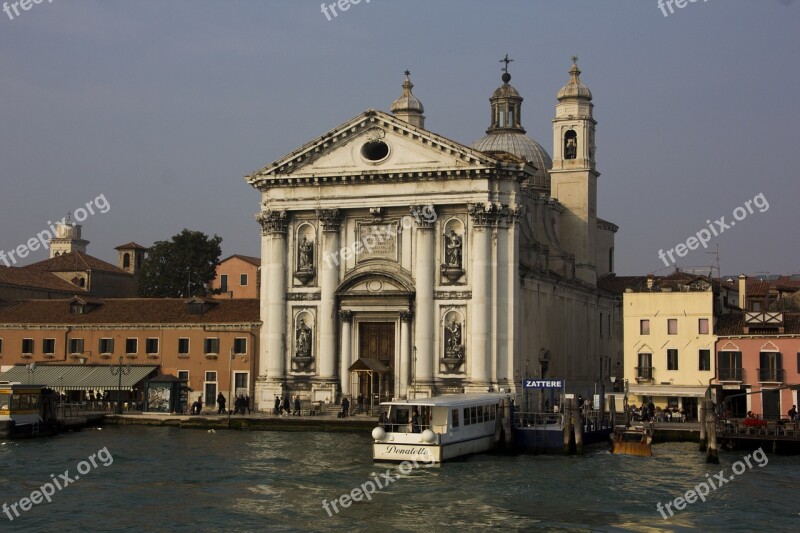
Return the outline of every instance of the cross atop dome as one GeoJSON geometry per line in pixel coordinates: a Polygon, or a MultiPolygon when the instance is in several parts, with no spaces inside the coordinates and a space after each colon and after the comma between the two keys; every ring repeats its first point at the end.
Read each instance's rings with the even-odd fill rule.
{"type": "Polygon", "coordinates": [[[499,61],[502,63],[505,63],[505,67],[501,69],[504,73],[502,79],[507,85],[511,79],[510,73],[508,71],[508,65],[515,60],[509,58],[508,53],[506,53],[505,57],[499,61]]]}

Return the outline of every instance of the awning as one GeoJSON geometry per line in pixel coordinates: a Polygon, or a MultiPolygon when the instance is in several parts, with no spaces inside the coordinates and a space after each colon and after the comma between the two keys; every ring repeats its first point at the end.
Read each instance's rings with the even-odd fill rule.
{"type": "MultiPolygon", "coordinates": [[[[29,372],[26,365],[16,365],[11,369],[0,375],[0,381],[4,381],[36,384],[59,390],[96,390],[117,389],[119,385],[119,376],[112,374],[111,369],[118,365],[47,365],[43,364],[36,367],[34,372],[29,372]]],[[[129,390],[156,371],[159,366],[151,365],[130,365],[128,374],[122,374],[122,389],[129,390]]]]}
{"type": "Polygon", "coordinates": [[[675,397],[694,397],[701,398],[706,396],[707,387],[697,386],[698,387],[686,386],[658,385],[639,385],[629,387],[629,394],[633,395],[642,396],[675,397]]]}

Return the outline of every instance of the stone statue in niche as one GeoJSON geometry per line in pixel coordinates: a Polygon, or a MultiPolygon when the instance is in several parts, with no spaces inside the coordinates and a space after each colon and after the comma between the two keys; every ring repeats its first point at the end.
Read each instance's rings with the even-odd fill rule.
{"type": "Polygon", "coordinates": [[[297,350],[296,357],[301,358],[307,358],[311,357],[312,335],[311,329],[305,325],[304,319],[300,319],[296,331],[296,342],[297,350]]]}
{"type": "Polygon", "coordinates": [[[462,240],[460,236],[456,234],[452,228],[449,233],[450,234],[445,233],[446,247],[446,266],[460,269],[462,266],[462,240]]]}
{"type": "Polygon", "coordinates": [[[456,358],[461,359],[464,355],[464,348],[462,342],[462,338],[461,323],[456,322],[455,317],[445,328],[446,337],[445,342],[446,346],[445,351],[445,358],[456,358]]]}
{"type": "Polygon", "coordinates": [[[303,237],[299,245],[299,261],[298,270],[302,272],[313,270],[313,258],[314,244],[304,236],[303,237]]]}
{"type": "Polygon", "coordinates": [[[572,137],[568,137],[566,140],[565,149],[565,159],[576,159],[577,153],[577,147],[576,138],[572,137]]]}

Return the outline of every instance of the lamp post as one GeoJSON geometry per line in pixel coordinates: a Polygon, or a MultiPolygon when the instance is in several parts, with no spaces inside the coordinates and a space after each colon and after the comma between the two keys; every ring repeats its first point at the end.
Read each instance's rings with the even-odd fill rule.
{"type": "Polygon", "coordinates": [[[414,357],[413,366],[412,383],[413,381],[413,392],[414,398],[412,399],[416,399],[416,380],[417,358],[417,347],[413,346],[414,357]]]}
{"type": "Polygon", "coordinates": [[[122,376],[129,374],[131,370],[130,365],[123,366],[123,357],[120,355],[118,365],[112,366],[110,367],[111,375],[118,375],[118,385],[117,404],[115,410],[115,414],[122,414],[121,392],[122,388],[122,376]]]}
{"type": "Polygon", "coordinates": [[[28,382],[32,384],[35,378],[35,375],[36,363],[34,362],[27,365],[26,364],[26,368],[28,373],[28,382]]]}

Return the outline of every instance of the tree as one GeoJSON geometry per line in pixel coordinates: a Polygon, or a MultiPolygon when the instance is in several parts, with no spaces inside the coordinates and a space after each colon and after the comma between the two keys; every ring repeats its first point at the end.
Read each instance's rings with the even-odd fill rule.
{"type": "Polygon", "coordinates": [[[220,255],[222,238],[216,235],[212,238],[199,231],[184,229],[181,233],[172,237],[171,241],[157,241],[149,250],[147,258],[142,267],[139,285],[139,295],[145,297],[179,297],[206,296],[209,292],[207,287],[215,277],[220,255]]]}

